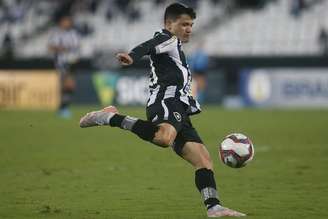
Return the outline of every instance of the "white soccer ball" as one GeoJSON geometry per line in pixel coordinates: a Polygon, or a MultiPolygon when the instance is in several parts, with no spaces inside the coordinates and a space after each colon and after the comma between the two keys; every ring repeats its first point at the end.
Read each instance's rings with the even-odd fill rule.
{"type": "Polygon", "coordinates": [[[245,166],[253,159],[254,155],[254,149],[252,141],[245,135],[240,133],[234,133],[225,137],[221,144],[219,145],[219,149],[220,157],[223,163],[230,167],[235,168],[240,168],[245,166]]]}

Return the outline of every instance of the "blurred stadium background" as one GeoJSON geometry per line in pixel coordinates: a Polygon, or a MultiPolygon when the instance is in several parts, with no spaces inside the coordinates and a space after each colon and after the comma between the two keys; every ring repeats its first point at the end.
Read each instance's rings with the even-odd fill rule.
{"type": "MultiPolygon", "coordinates": [[[[193,170],[186,171],[186,165],[170,152],[165,153],[119,130],[98,129],[82,130],[78,128],[79,117],[86,112],[107,105],[118,105],[123,113],[144,118],[144,104],[147,98],[148,60],[144,59],[132,67],[121,68],[115,60],[115,52],[129,50],[137,44],[151,37],[155,31],[161,28],[163,10],[172,0],[0,0],[0,218],[204,218],[204,212],[193,184],[193,170]],[[74,26],[81,36],[80,58],[75,75],[77,88],[73,98],[73,117],[68,120],[59,119],[55,112],[59,103],[59,77],[56,73],[52,56],[48,51],[49,37],[59,17],[69,12],[74,20],[74,26]]],[[[180,0],[196,9],[197,17],[191,42],[184,47],[191,64],[198,48],[202,48],[209,58],[206,74],[206,88],[202,98],[204,112],[193,119],[214,158],[217,177],[223,199],[227,205],[247,213],[253,218],[328,218],[326,207],[328,194],[326,169],[328,165],[327,137],[328,109],[328,0],[180,0]],[[243,132],[252,138],[255,144],[255,158],[249,167],[235,171],[224,166],[216,159],[217,145],[221,138],[232,132],[243,132]]]]}
{"type": "MultiPolygon", "coordinates": [[[[208,76],[208,84],[204,97],[205,103],[223,104],[229,106],[257,105],[262,106],[327,106],[327,92],[328,14],[328,2],[323,0],[252,0],[248,1],[234,0],[187,0],[181,1],[196,8],[198,15],[195,25],[193,38],[185,49],[190,58],[200,45],[209,57],[208,76]]],[[[76,67],[77,91],[74,97],[74,104],[98,104],[107,105],[113,103],[123,105],[142,105],[147,97],[147,74],[149,70],[148,60],[141,62],[131,68],[120,69],[113,55],[119,51],[127,51],[137,44],[151,37],[154,32],[162,27],[163,8],[170,2],[165,0],[151,1],[144,0],[138,1],[126,0],[122,1],[110,0],[55,1],[11,0],[2,0],[0,11],[0,32],[1,52],[0,67],[2,74],[6,71],[17,72],[47,71],[53,69],[52,55],[48,51],[49,36],[59,17],[70,12],[74,20],[75,27],[81,35],[80,51],[81,59],[76,67]]],[[[12,104],[15,88],[4,84],[1,85],[0,107],[6,107],[12,104]]],[[[51,94],[50,93],[40,94],[41,101],[51,94]]],[[[21,88],[15,91],[23,92],[21,88]]]]}

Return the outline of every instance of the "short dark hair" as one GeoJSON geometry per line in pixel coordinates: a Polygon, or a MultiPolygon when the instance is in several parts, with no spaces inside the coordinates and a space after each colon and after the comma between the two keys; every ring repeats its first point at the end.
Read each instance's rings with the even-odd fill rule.
{"type": "Polygon", "coordinates": [[[167,19],[171,19],[176,20],[180,16],[184,14],[190,15],[189,16],[193,19],[197,18],[196,17],[196,14],[193,8],[187,6],[180,3],[174,3],[168,6],[167,7],[164,14],[164,23],[167,19]]]}

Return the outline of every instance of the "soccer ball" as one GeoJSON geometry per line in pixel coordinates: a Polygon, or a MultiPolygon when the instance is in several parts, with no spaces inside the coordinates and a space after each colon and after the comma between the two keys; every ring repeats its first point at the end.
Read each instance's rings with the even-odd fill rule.
{"type": "Polygon", "coordinates": [[[254,153],[254,149],[253,145],[251,141],[248,137],[243,134],[239,133],[234,133],[225,137],[221,144],[219,147],[220,157],[223,163],[233,168],[239,168],[243,167],[247,164],[253,159],[254,153]]]}

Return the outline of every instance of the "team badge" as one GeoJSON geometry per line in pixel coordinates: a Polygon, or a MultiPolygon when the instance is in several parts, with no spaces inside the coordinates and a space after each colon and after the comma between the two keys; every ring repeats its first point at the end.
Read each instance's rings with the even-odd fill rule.
{"type": "Polygon", "coordinates": [[[176,112],[173,112],[174,117],[175,117],[178,122],[181,122],[181,118],[182,120],[180,113],[176,112]]]}

